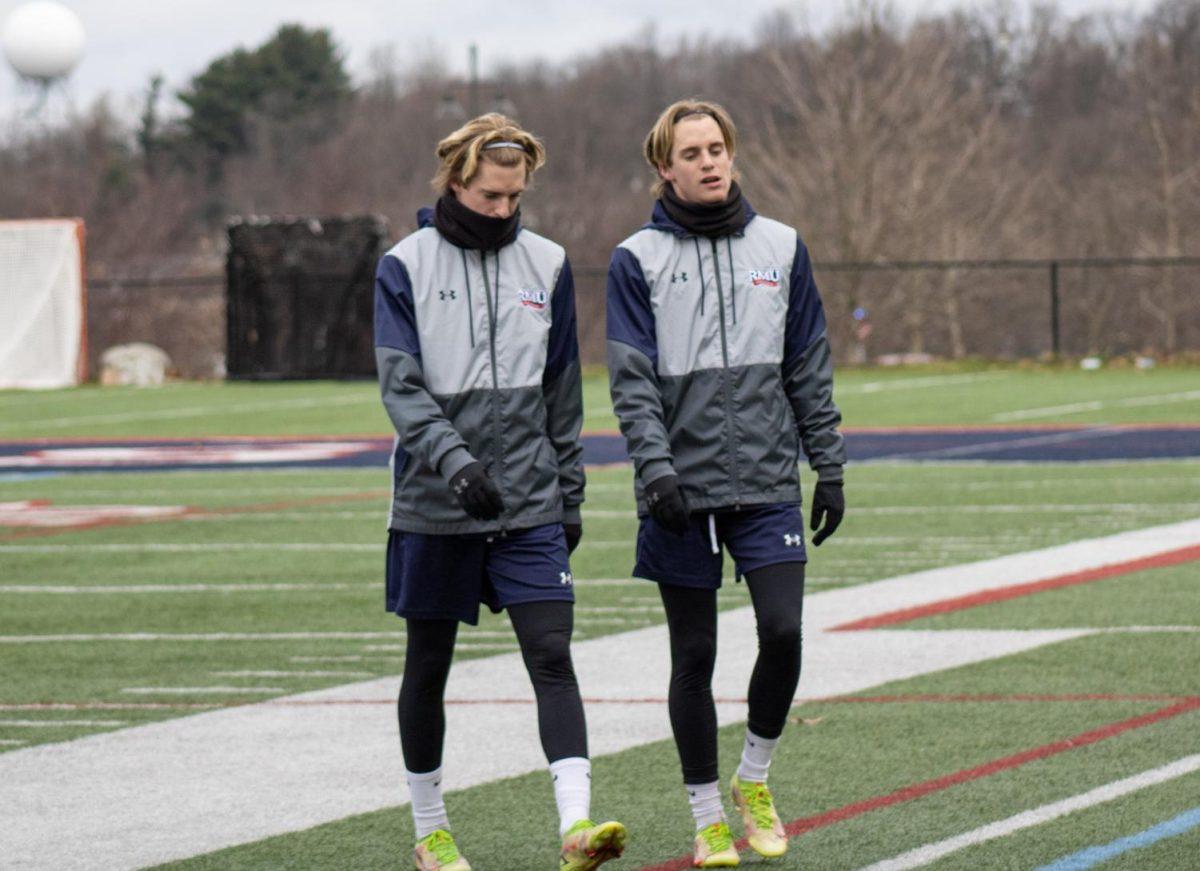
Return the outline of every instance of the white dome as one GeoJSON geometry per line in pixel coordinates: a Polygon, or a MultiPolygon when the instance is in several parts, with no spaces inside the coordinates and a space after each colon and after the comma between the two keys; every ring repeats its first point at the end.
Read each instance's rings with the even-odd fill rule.
{"type": "Polygon", "coordinates": [[[54,0],[35,0],[22,5],[12,12],[5,24],[0,40],[5,56],[17,72],[33,78],[50,79],[65,76],[76,66],[82,57],[85,43],[85,34],[81,20],[72,10],[54,0]]]}

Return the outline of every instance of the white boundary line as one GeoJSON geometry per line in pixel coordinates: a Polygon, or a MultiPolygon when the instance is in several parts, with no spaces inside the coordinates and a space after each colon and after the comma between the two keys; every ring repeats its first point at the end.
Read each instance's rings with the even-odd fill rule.
{"type": "Polygon", "coordinates": [[[954,852],[1057,819],[1061,817],[1200,770],[1200,754],[1182,758],[1166,765],[1106,784],[1084,793],[1038,807],[952,837],[911,850],[891,858],[864,867],[860,871],[904,871],[926,865],[954,852]]]}
{"type": "Polygon", "coordinates": [[[26,419],[0,425],[0,431],[32,427],[53,428],[63,428],[85,423],[118,423],[138,421],[176,419],[212,415],[223,417],[245,411],[258,413],[266,409],[299,409],[332,406],[341,406],[379,402],[376,396],[341,395],[317,398],[303,398],[231,405],[209,406],[189,406],[154,411],[80,415],[69,417],[26,419]]]}
{"type": "Polygon", "coordinates": [[[1119,408],[1140,407],[1181,403],[1200,400],[1200,391],[1185,391],[1173,393],[1133,397],[1116,400],[1095,400],[1064,405],[1017,410],[992,415],[992,420],[998,422],[1006,422],[1027,420],[1035,418],[1099,410],[1110,407],[1119,408]]]}
{"type": "Polygon", "coordinates": [[[35,728],[50,727],[92,727],[103,726],[118,727],[126,725],[126,721],[116,720],[33,720],[11,719],[0,719],[0,728],[15,727],[31,727],[35,728]]]}
{"type": "Polygon", "coordinates": [[[162,695],[239,694],[245,695],[279,693],[284,692],[284,688],[278,687],[246,687],[224,686],[208,686],[204,687],[130,687],[121,689],[120,693],[142,695],[162,695]]]}

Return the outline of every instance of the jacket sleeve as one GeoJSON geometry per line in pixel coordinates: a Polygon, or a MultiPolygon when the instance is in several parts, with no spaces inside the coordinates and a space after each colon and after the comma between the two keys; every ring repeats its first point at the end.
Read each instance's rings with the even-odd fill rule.
{"type": "Polygon", "coordinates": [[[583,420],[582,391],[573,279],[569,262],[564,259],[551,299],[551,322],[542,388],[547,415],[547,435],[556,454],[563,505],[563,523],[581,523],[580,505],[584,500],[585,477],[582,460],[583,451],[580,436],[583,420]]]}
{"type": "Polygon", "coordinates": [[[447,418],[442,408],[427,389],[423,373],[411,282],[406,268],[399,258],[386,254],[377,267],[375,287],[375,351],[383,404],[396,430],[401,446],[414,459],[440,472],[447,480],[474,460],[464,440],[447,418]]]}
{"type": "Polygon", "coordinates": [[[817,471],[820,481],[841,481],[846,458],[843,438],[838,429],[842,417],[833,400],[833,367],[823,307],[813,276],[809,254],[802,240],[797,236],[796,251],[791,271],[788,310],[786,321],[782,375],[784,387],[793,411],[802,445],[811,467],[817,471]]]}
{"type": "Polygon", "coordinates": [[[629,250],[618,247],[613,254],[607,280],[607,358],[613,406],[638,476],[644,486],[658,479],[674,473],[668,433],[664,421],[662,398],[657,372],[658,353],[654,316],[650,301],[650,292],[640,264],[629,250]]]}

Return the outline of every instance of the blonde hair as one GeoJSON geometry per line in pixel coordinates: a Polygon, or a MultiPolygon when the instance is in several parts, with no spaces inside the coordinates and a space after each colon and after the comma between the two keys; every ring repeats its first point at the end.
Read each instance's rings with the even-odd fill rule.
{"type": "MultiPolygon", "coordinates": [[[[661,195],[668,182],[660,176],[659,167],[671,166],[671,155],[675,142],[675,127],[681,121],[694,116],[709,116],[716,122],[721,131],[725,146],[731,156],[735,154],[737,137],[736,127],[727,111],[718,103],[696,99],[685,99],[673,103],[662,112],[646,137],[643,146],[644,157],[655,174],[656,179],[651,189],[655,196],[661,195]]],[[[738,176],[735,169],[733,177],[736,181],[738,176]]]]}
{"type": "Polygon", "coordinates": [[[471,120],[439,142],[435,152],[441,164],[431,182],[438,194],[450,193],[453,182],[466,187],[477,174],[481,163],[486,162],[505,167],[514,167],[524,162],[527,181],[545,162],[545,149],[537,138],[520,127],[518,123],[498,113],[488,113],[471,120]],[[502,147],[487,147],[496,143],[507,143],[502,147]]]}

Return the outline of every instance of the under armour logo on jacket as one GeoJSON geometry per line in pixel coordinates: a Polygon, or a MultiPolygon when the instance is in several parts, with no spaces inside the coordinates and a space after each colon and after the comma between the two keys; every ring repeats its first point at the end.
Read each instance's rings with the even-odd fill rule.
{"type": "Polygon", "coordinates": [[[438,290],[439,300],[444,301],[457,299],[455,290],[452,289],[448,290],[438,290]]]}
{"type": "Polygon", "coordinates": [[[571,572],[560,572],[560,584],[565,585],[572,585],[573,579],[571,572]]]}
{"type": "Polygon", "coordinates": [[[688,273],[684,270],[682,273],[676,273],[672,272],[670,280],[672,284],[688,282],[688,273]]]}
{"type": "Polygon", "coordinates": [[[784,537],[785,546],[791,546],[798,547],[802,545],[803,541],[802,535],[798,534],[785,534],[784,537]]]}

